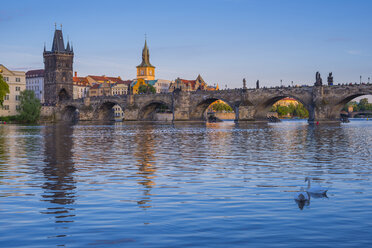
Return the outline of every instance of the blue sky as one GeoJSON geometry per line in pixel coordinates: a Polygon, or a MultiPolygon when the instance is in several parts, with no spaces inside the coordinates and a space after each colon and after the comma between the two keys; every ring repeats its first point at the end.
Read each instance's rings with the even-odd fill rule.
{"type": "Polygon", "coordinates": [[[169,80],[177,78],[195,79],[200,73],[208,84],[218,83],[223,89],[227,84],[229,88],[241,87],[243,77],[247,79],[247,85],[253,87],[258,78],[263,86],[271,86],[280,85],[280,79],[287,85],[292,81],[296,84],[312,84],[315,80],[315,72],[319,70],[325,83],[328,72],[332,71],[336,82],[342,83],[359,81],[360,74],[366,82],[372,75],[372,34],[370,30],[372,23],[372,1],[341,0],[317,1],[262,0],[258,1],[229,0],[147,1],[32,1],[0,1],[0,28],[1,32],[0,53],[0,63],[10,68],[23,70],[43,68],[42,50],[46,41],[47,50],[51,48],[55,22],[62,25],[66,42],[68,37],[73,44],[75,53],[74,68],[80,76],[92,74],[101,75],[120,76],[124,79],[133,79],[136,75],[136,67],[141,61],[141,53],[146,32],[150,53],[150,61],[156,68],[156,77],[169,80]]]}

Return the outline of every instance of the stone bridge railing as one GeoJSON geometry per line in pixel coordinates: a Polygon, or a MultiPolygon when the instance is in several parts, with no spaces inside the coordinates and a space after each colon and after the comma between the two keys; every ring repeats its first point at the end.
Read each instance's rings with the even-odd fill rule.
{"type": "Polygon", "coordinates": [[[294,98],[303,104],[309,112],[309,122],[332,122],[339,121],[340,117],[340,112],[344,105],[351,100],[359,96],[372,94],[372,84],[360,84],[356,85],[314,86],[296,87],[283,87],[252,89],[239,89],[212,91],[180,92],[161,94],[147,94],[93,97],[75,100],[60,102],[54,108],[54,115],[57,120],[70,120],[76,118],[83,120],[106,120],[112,118],[112,107],[116,105],[120,106],[124,111],[124,120],[133,121],[151,120],[152,113],[161,106],[167,106],[173,115],[172,121],[204,121],[205,117],[204,112],[213,101],[222,100],[229,104],[235,110],[235,121],[267,121],[266,116],[272,105],[277,101],[286,97],[294,98]]]}

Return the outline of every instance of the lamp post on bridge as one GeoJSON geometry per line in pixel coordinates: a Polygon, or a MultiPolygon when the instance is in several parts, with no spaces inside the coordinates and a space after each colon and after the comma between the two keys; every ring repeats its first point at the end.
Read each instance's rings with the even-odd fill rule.
{"type": "Polygon", "coordinates": [[[280,81],[280,87],[282,87],[282,78],[280,81]]]}
{"type": "Polygon", "coordinates": [[[370,77],[368,77],[368,85],[370,82],[370,77]]]}

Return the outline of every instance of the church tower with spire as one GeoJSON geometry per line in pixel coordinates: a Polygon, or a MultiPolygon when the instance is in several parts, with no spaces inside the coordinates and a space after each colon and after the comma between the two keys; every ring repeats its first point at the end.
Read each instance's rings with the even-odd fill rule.
{"type": "Polygon", "coordinates": [[[137,66],[137,79],[151,80],[155,80],[155,68],[154,66],[150,64],[149,55],[149,50],[147,46],[147,42],[145,38],[145,43],[144,47],[142,51],[142,62],[141,64],[137,66]]]}
{"type": "Polygon", "coordinates": [[[59,101],[70,99],[72,99],[73,93],[73,60],[74,54],[72,46],[70,46],[70,42],[68,40],[66,48],[64,43],[62,31],[62,25],[59,31],[56,27],[55,29],[52,47],[51,51],[47,51],[45,45],[43,54],[44,60],[44,95],[45,103],[49,104],[54,105],[59,101]]]}

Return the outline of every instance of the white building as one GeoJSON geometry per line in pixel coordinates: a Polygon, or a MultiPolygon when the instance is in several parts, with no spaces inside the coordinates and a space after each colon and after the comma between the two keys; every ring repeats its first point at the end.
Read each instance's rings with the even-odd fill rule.
{"type": "Polygon", "coordinates": [[[26,88],[26,77],[25,72],[21,71],[12,71],[6,68],[4,65],[0,64],[0,73],[3,77],[5,81],[9,86],[9,89],[10,93],[5,96],[4,100],[3,105],[0,109],[0,116],[10,116],[17,115],[20,107],[20,92],[25,90],[26,88]]]}
{"type": "Polygon", "coordinates": [[[35,95],[40,101],[42,104],[44,101],[44,70],[42,69],[38,69],[40,70],[31,70],[27,72],[26,73],[26,89],[29,90],[34,91],[35,95]]]}
{"type": "Polygon", "coordinates": [[[172,82],[168,80],[158,79],[158,81],[157,79],[154,87],[156,88],[156,92],[159,93],[167,93],[169,92],[169,88],[171,83],[172,82]]]}
{"type": "Polygon", "coordinates": [[[112,84],[111,87],[111,93],[113,96],[122,95],[126,95],[128,94],[128,90],[132,81],[125,81],[119,80],[115,82],[117,83],[112,84]]]}
{"type": "Polygon", "coordinates": [[[88,95],[89,90],[91,86],[87,79],[84,77],[77,77],[77,73],[75,71],[75,77],[73,77],[73,99],[78,99],[87,97],[88,95]]]}

